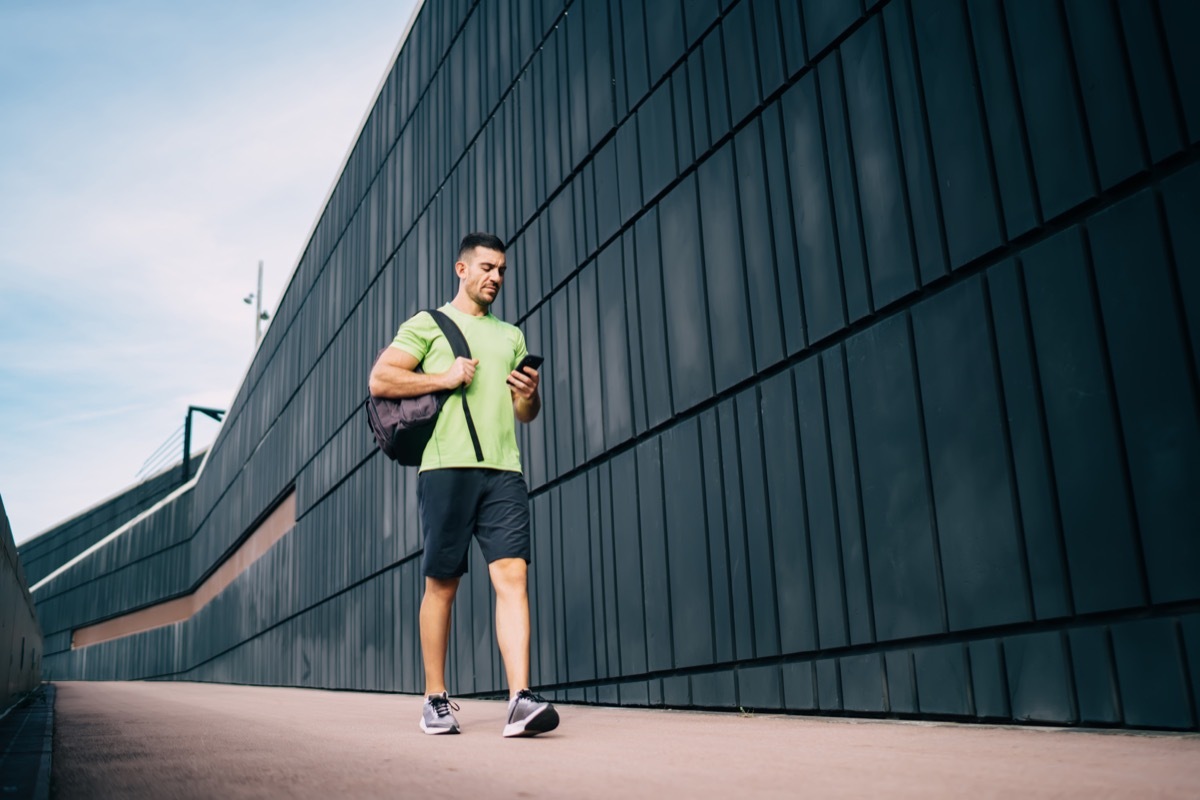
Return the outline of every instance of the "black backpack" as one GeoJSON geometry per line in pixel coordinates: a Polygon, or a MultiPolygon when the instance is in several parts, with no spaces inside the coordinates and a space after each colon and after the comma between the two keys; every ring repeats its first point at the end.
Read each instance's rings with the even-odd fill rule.
{"type": "MultiPolygon", "coordinates": [[[[380,449],[390,458],[405,466],[420,466],[424,449],[434,430],[440,410],[451,392],[440,391],[406,398],[389,398],[369,396],[364,404],[369,426],[380,449]]],[[[436,321],[456,357],[471,358],[469,346],[457,325],[441,311],[429,309],[425,311],[436,321]]],[[[466,398],[466,385],[459,388],[462,394],[462,405],[477,460],[483,462],[482,451],[466,398]]]]}

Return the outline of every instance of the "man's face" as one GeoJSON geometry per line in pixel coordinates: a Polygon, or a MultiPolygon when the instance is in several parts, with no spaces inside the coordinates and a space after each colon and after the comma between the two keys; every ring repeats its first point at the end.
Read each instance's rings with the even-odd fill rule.
{"type": "Polygon", "coordinates": [[[469,299],[482,307],[487,308],[495,302],[504,279],[506,268],[505,254],[485,247],[477,247],[464,255],[462,260],[456,263],[456,271],[465,288],[469,299]]]}

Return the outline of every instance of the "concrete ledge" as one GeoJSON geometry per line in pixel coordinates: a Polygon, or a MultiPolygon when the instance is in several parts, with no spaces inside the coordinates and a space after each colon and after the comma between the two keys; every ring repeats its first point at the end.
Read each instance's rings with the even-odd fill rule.
{"type": "Polygon", "coordinates": [[[56,690],[53,685],[42,685],[8,711],[0,720],[0,796],[6,798],[30,798],[34,800],[46,800],[49,796],[53,742],[54,707],[56,690]]]}

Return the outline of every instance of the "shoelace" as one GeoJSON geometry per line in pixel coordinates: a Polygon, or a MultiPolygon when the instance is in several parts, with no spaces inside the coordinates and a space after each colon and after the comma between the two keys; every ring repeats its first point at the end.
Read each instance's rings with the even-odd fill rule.
{"type": "Polygon", "coordinates": [[[540,696],[535,694],[530,689],[525,689],[518,692],[517,699],[523,699],[530,700],[539,704],[547,702],[545,699],[540,696]]]}
{"type": "Polygon", "coordinates": [[[429,697],[430,703],[436,715],[439,717],[449,716],[452,708],[455,712],[461,710],[457,704],[445,697],[439,696],[429,697]]]}

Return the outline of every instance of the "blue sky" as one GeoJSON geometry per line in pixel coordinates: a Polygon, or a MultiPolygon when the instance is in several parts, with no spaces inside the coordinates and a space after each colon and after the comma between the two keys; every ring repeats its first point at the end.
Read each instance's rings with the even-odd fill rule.
{"type": "MultiPolygon", "coordinates": [[[[188,404],[228,408],[254,353],[254,311],[241,300],[255,289],[258,260],[265,261],[264,302],[271,311],[277,303],[412,13],[413,0],[176,3],[144,0],[68,1],[5,0],[0,5],[0,493],[18,544],[135,483],[144,461],[180,427],[188,404]]],[[[219,425],[201,416],[195,424],[194,449],[211,444],[219,425]]]]}

